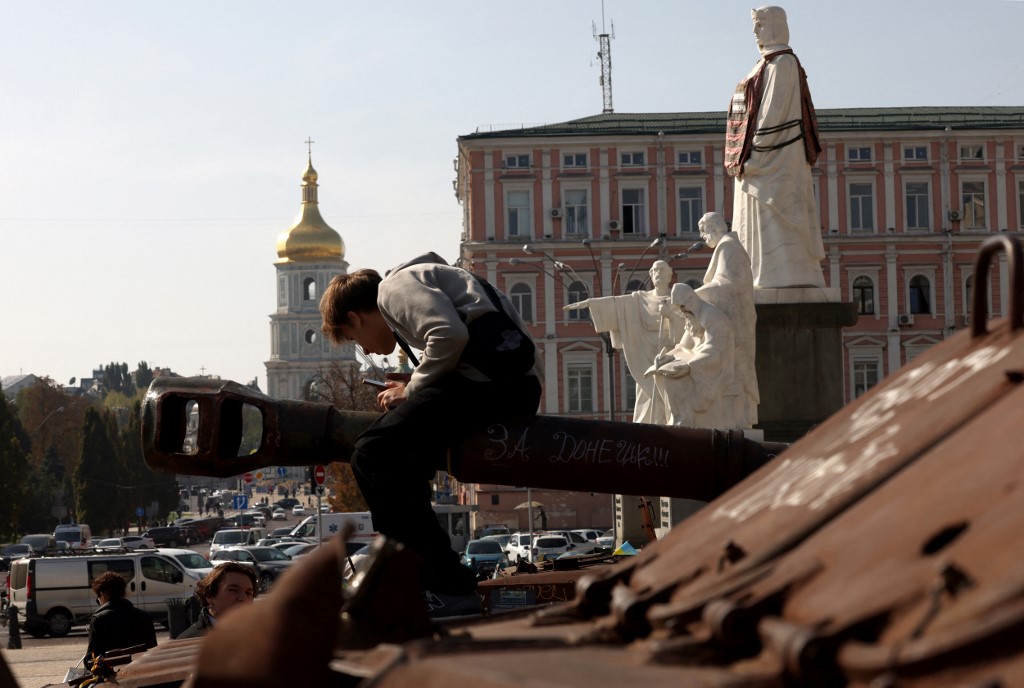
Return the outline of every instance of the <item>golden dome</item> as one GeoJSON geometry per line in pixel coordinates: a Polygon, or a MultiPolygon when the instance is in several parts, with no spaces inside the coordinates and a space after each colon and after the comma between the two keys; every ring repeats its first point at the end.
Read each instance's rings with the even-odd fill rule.
{"type": "Polygon", "coordinates": [[[345,246],[339,234],[325,222],[319,211],[317,197],[317,174],[311,163],[311,158],[302,177],[302,206],[293,226],[278,236],[277,249],[279,260],[275,263],[341,261],[345,254],[345,246]]]}

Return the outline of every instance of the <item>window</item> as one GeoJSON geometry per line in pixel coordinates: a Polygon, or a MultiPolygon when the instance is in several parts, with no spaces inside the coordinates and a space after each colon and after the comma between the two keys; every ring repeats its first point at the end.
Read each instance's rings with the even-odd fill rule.
{"type": "Polygon", "coordinates": [[[143,575],[148,579],[167,583],[175,583],[177,578],[180,574],[174,566],[162,559],[155,557],[148,556],[142,557],[140,563],[143,575]]]}
{"type": "Polygon", "coordinates": [[[128,583],[134,579],[134,564],[132,560],[115,559],[105,560],[89,561],[87,565],[90,582],[100,575],[109,571],[113,571],[124,578],[128,583]]]}
{"type": "Polygon", "coordinates": [[[853,162],[871,162],[871,147],[850,147],[847,149],[848,155],[848,161],[853,162]]]}
{"type": "Polygon", "coordinates": [[[875,314],[874,298],[874,284],[870,277],[860,276],[854,279],[853,286],[853,299],[858,308],[858,314],[865,315],[871,315],[875,314]]]}
{"type": "Polygon", "coordinates": [[[573,168],[571,169],[587,168],[587,153],[567,153],[563,155],[563,167],[567,169],[573,168]]]}
{"type": "Polygon", "coordinates": [[[624,167],[642,167],[645,163],[645,156],[644,152],[638,151],[632,152],[624,152],[620,154],[620,164],[624,167]]]}
{"type": "Polygon", "coordinates": [[[1024,228],[1024,181],[1018,181],[1018,203],[1019,225],[1020,227],[1024,228]]]}
{"type": "Polygon", "coordinates": [[[500,503],[500,495],[496,494],[492,494],[491,497],[491,505],[499,505],[500,503]]]}
{"type": "Polygon", "coordinates": [[[698,231],[698,222],[704,213],[703,198],[703,190],[699,187],[680,187],[678,191],[679,197],[679,232],[694,233],[698,231]]]}
{"type": "MultiPolygon", "coordinates": [[[[586,285],[580,281],[574,281],[569,286],[567,292],[567,303],[571,304],[579,302],[589,298],[589,291],[586,285]]],[[[573,321],[589,321],[589,309],[585,308],[568,311],[568,320],[573,321]]]]}
{"type": "Polygon", "coordinates": [[[303,337],[306,343],[311,345],[316,343],[318,338],[317,336],[317,332],[311,329],[305,331],[303,337]]]}
{"type": "Polygon", "coordinates": [[[530,154],[517,154],[515,155],[506,155],[504,165],[507,169],[530,169],[530,154]]]}
{"type": "Polygon", "coordinates": [[[922,275],[916,275],[910,280],[909,297],[909,305],[911,314],[931,314],[930,299],[930,283],[928,279],[922,275]]]}
{"type": "Polygon", "coordinates": [[[973,309],[973,275],[969,275],[965,280],[964,287],[964,306],[963,310],[966,315],[970,315],[973,309]]]}
{"type": "Polygon", "coordinates": [[[850,183],[849,188],[850,218],[850,229],[855,232],[870,232],[874,230],[873,193],[872,183],[850,183]]]}
{"type": "Polygon", "coordinates": [[[622,201],[622,220],[623,224],[622,231],[626,234],[641,234],[646,232],[645,211],[645,189],[623,189],[621,193],[622,201]]]}
{"type": "Polygon", "coordinates": [[[312,301],[316,300],[316,281],[312,278],[306,278],[303,282],[303,290],[304,300],[308,301],[312,301]]]}
{"type": "Polygon", "coordinates": [[[678,166],[700,166],[702,163],[702,152],[699,150],[691,150],[689,151],[680,151],[678,154],[678,166]]]}
{"type": "Polygon", "coordinates": [[[507,233],[509,237],[522,237],[529,236],[531,232],[530,214],[530,191],[508,191],[507,196],[507,221],[508,229],[507,233]]]}
{"type": "Polygon", "coordinates": [[[587,198],[588,194],[586,190],[572,190],[565,192],[564,201],[564,225],[566,234],[587,234],[587,198]]]}
{"type": "Polygon", "coordinates": [[[627,284],[625,290],[626,294],[632,293],[640,290],[643,288],[644,284],[643,280],[637,279],[630,279],[627,284]]]}
{"type": "Polygon", "coordinates": [[[905,162],[926,162],[928,158],[928,147],[923,145],[921,146],[905,146],[903,149],[903,158],[905,162]]]}
{"type": "Polygon", "coordinates": [[[961,183],[962,199],[962,221],[964,229],[982,229],[986,228],[985,205],[985,181],[965,181],[961,183]]]}
{"type": "Polygon", "coordinates": [[[566,402],[567,410],[571,413],[578,413],[593,412],[593,401],[592,397],[593,383],[593,373],[591,365],[569,365],[567,373],[567,397],[566,402]]]}
{"type": "Polygon", "coordinates": [[[925,182],[906,182],[905,189],[906,223],[907,229],[915,229],[920,230],[929,228],[929,184],[925,182]]]}
{"type": "Polygon", "coordinates": [[[637,385],[634,379],[628,370],[625,370],[624,393],[624,411],[634,411],[636,404],[637,394],[636,389],[637,385]]]}
{"type": "Polygon", "coordinates": [[[982,145],[969,144],[960,146],[960,160],[963,162],[984,162],[984,150],[982,145]]]}
{"type": "Polygon", "coordinates": [[[509,292],[509,296],[512,303],[522,320],[526,323],[531,323],[534,321],[533,314],[533,296],[531,286],[521,283],[516,283],[511,288],[509,292]]]}
{"type": "Polygon", "coordinates": [[[879,378],[879,364],[877,360],[864,360],[862,359],[853,361],[854,379],[853,384],[855,398],[861,396],[877,383],[879,378]]]}

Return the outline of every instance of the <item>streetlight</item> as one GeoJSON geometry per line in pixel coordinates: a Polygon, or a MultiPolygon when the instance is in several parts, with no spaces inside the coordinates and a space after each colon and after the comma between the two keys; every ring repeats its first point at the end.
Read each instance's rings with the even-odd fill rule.
{"type": "Polygon", "coordinates": [[[30,434],[30,438],[33,437],[54,414],[63,412],[66,408],[64,406],[60,406],[50,412],[38,425],[30,434]]]}
{"type": "Polygon", "coordinates": [[[636,270],[645,257],[649,250],[661,245],[664,241],[664,238],[659,236],[652,241],[643,251],[630,272],[626,280],[627,288],[636,270]]]}

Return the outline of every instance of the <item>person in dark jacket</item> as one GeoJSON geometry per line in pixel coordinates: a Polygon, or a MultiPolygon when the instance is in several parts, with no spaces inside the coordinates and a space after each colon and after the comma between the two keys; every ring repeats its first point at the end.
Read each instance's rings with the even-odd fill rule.
{"type": "Polygon", "coordinates": [[[199,619],[191,626],[179,635],[179,639],[200,637],[216,624],[229,610],[237,606],[252,603],[256,597],[258,589],[256,572],[252,567],[236,562],[229,561],[219,565],[195,585],[195,593],[202,603],[202,608],[199,619]]]}
{"type": "Polygon", "coordinates": [[[89,625],[89,641],[86,653],[86,659],[114,650],[143,645],[149,648],[155,647],[157,643],[153,622],[147,613],[137,608],[129,601],[124,599],[126,583],[123,577],[111,570],[97,577],[91,585],[100,607],[92,614],[89,625]]]}

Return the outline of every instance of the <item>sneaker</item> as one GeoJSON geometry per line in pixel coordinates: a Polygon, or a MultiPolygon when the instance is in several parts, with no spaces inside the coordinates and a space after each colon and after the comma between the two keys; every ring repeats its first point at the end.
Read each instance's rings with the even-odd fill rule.
{"type": "Polygon", "coordinates": [[[476,592],[459,594],[454,594],[441,592],[423,591],[424,601],[427,607],[428,614],[432,619],[472,615],[478,615],[482,613],[482,605],[479,597],[476,592]]]}

